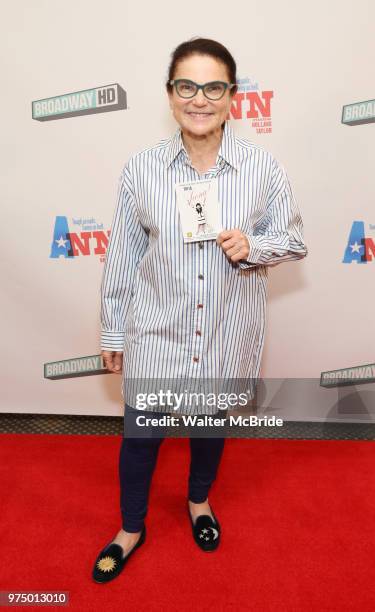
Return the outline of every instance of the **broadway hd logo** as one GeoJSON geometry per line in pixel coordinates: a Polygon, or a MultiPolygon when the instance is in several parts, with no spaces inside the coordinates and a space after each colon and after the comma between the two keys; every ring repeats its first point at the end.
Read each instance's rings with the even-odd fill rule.
{"type": "Polygon", "coordinates": [[[126,93],[118,83],[108,85],[95,88],[78,91],[48,98],[37,100],[32,102],[32,118],[39,121],[45,121],[54,120],[76,116],[83,115],[121,110],[127,108],[127,97],[126,93]]]}
{"type": "Polygon", "coordinates": [[[353,103],[344,106],[342,112],[342,116],[341,123],[349,126],[360,125],[375,122],[375,100],[368,100],[366,101],[353,103]]]}

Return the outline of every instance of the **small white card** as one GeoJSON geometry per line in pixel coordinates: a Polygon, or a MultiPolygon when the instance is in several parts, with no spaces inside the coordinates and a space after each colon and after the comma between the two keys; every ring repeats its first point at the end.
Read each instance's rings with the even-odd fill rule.
{"type": "Polygon", "coordinates": [[[176,187],[177,205],[179,209],[184,242],[187,243],[215,239],[222,230],[220,223],[220,206],[218,198],[218,190],[217,179],[210,179],[179,183],[176,183],[176,187]]]}

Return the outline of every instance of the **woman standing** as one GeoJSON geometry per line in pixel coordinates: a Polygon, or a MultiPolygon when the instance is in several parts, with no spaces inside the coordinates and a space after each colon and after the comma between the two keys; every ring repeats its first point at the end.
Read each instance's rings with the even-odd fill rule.
{"type": "MultiPolygon", "coordinates": [[[[256,379],[259,373],[265,326],[267,266],[304,257],[307,253],[302,234],[302,222],[285,170],[270,153],[246,140],[235,136],[227,120],[232,100],[236,92],[236,64],[229,51],[215,40],[196,38],[179,45],[173,53],[166,85],[170,107],[179,126],[174,136],[131,157],[121,173],[117,202],[102,281],[102,354],[108,370],[122,374],[122,391],[125,401],[125,431],[131,428],[139,411],[130,381],[141,380],[146,391],[151,380],[171,380],[256,379]],[[216,181],[221,222],[223,229],[216,239],[184,244],[176,203],[175,185],[200,180],[216,181]]],[[[119,465],[122,527],[113,540],[102,549],[95,562],[92,576],[96,582],[108,582],[119,574],[134,551],[144,542],[148,494],[161,440],[151,433],[149,437],[123,437],[119,465]]],[[[214,551],[220,543],[220,525],[208,501],[208,493],[217,473],[224,446],[224,438],[190,438],[191,461],[187,495],[187,504],[194,540],[203,551],[214,551]]],[[[149,406],[143,407],[148,415],[159,417],[173,408],[159,405],[156,410],[149,406]]],[[[202,415],[202,409],[184,405],[178,412],[202,415]]]]}

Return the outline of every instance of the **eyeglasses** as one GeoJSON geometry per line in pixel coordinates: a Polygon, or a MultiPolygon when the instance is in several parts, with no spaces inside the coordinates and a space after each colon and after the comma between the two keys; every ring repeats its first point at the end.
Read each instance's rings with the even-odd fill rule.
{"type": "Polygon", "coordinates": [[[174,86],[178,95],[183,98],[193,98],[197,93],[199,89],[201,89],[205,97],[210,100],[218,100],[223,97],[227,89],[231,89],[237,85],[220,81],[216,81],[210,82],[200,85],[191,80],[181,79],[167,81],[170,85],[174,86]]]}

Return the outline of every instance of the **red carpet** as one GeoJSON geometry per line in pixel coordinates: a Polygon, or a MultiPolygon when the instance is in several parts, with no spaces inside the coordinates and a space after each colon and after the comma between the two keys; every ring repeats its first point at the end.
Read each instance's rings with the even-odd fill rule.
{"type": "Polygon", "coordinates": [[[69,610],[158,610],[162,607],[172,610],[234,610],[306,612],[311,611],[371,611],[375,609],[375,447],[373,442],[358,441],[245,440],[227,439],[219,474],[209,498],[223,528],[220,548],[214,553],[203,553],[193,541],[185,505],[189,459],[188,439],[166,439],[162,444],[152,487],[149,512],[147,517],[148,539],[117,579],[104,586],[91,581],[92,564],[101,547],[114,537],[120,527],[118,499],[118,455],[121,438],[113,436],[85,436],[1,434],[1,567],[0,590],[32,591],[54,590],[71,592],[69,610]]]}

